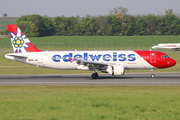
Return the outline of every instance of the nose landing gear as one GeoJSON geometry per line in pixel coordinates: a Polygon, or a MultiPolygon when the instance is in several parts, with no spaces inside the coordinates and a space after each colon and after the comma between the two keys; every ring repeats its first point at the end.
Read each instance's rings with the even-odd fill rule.
{"type": "Polygon", "coordinates": [[[151,77],[154,78],[155,78],[155,75],[152,68],[151,71],[151,77]]]}

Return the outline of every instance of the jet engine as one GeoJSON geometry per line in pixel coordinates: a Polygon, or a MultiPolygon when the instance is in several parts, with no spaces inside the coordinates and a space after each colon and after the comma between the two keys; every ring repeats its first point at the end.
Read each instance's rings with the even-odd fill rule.
{"type": "Polygon", "coordinates": [[[108,66],[106,70],[107,71],[109,75],[124,75],[124,67],[119,65],[111,65],[113,66],[108,66]]]}

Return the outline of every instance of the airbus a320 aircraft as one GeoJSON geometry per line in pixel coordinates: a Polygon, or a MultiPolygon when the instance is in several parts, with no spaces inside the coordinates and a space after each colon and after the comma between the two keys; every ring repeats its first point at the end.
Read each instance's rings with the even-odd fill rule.
{"type": "Polygon", "coordinates": [[[177,62],[171,58],[170,58],[164,53],[156,51],[148,51],[150,50],[145,51],[123,50],[100,51],[42,51],[36,48],[16,25],[7,25],[8,27],[10,37],[14,52],[15,53],[6,54],[4,57],[8,59],[14,60],[20,62],[38,66],[43,67],[56,69],[67,70],[90,70],[95,72],[90,76],[94,79],[98,77],[98,71],[104,72],[109,74],[110,75],[124,75],[126,69],[150,69],[152,70],[151,77],[155,77],[153,70],[154,69],[166,68],[174,66],[177,62]]]}
{"type": "Polygon", "coordinates": [[[174,49],[176,51],[178,49],[180,49],[180,43],[165,43],[167,44],[163,43],[165,44],[158,44],[154,46],[152,46],[153,49],[160,48],[174,49]]]}

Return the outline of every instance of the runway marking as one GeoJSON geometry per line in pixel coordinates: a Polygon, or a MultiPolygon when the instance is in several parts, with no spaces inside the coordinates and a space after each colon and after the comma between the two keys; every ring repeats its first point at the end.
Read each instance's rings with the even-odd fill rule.
{"type": "Polygon", "coordinates": [[[69,83],[74,84],[88,84],[93,83],[91,84],[95,83],[98,84],[96,83],[103,84],[128,84],[126,83],[131,84],[137,84],[135,83],[140,84],[145,84],[143,83],[154,84],[154,83],[158,84],[156,83],[161,84],[180,84],[180,82],[0,82],[2,84],[12,84],[10,83],[15,84],[71,84],[69,83]]]}

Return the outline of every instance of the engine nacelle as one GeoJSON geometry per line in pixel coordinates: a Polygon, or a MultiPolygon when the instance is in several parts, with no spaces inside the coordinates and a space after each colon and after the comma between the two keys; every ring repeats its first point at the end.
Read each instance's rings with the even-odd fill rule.
{"type": "Polygon", "coordinates": [[[108,66],[106,70],[108,73],[108,74],[113,75],[124,75],[124,67],[119,65],[114,65],[112,66],[108,66]]]}
{"type": "Polygon", "coordinates": [[[79,70],[88,70],[90,69],[86,66],[82,65],[78,65],[77,68],[79,70]]]}

